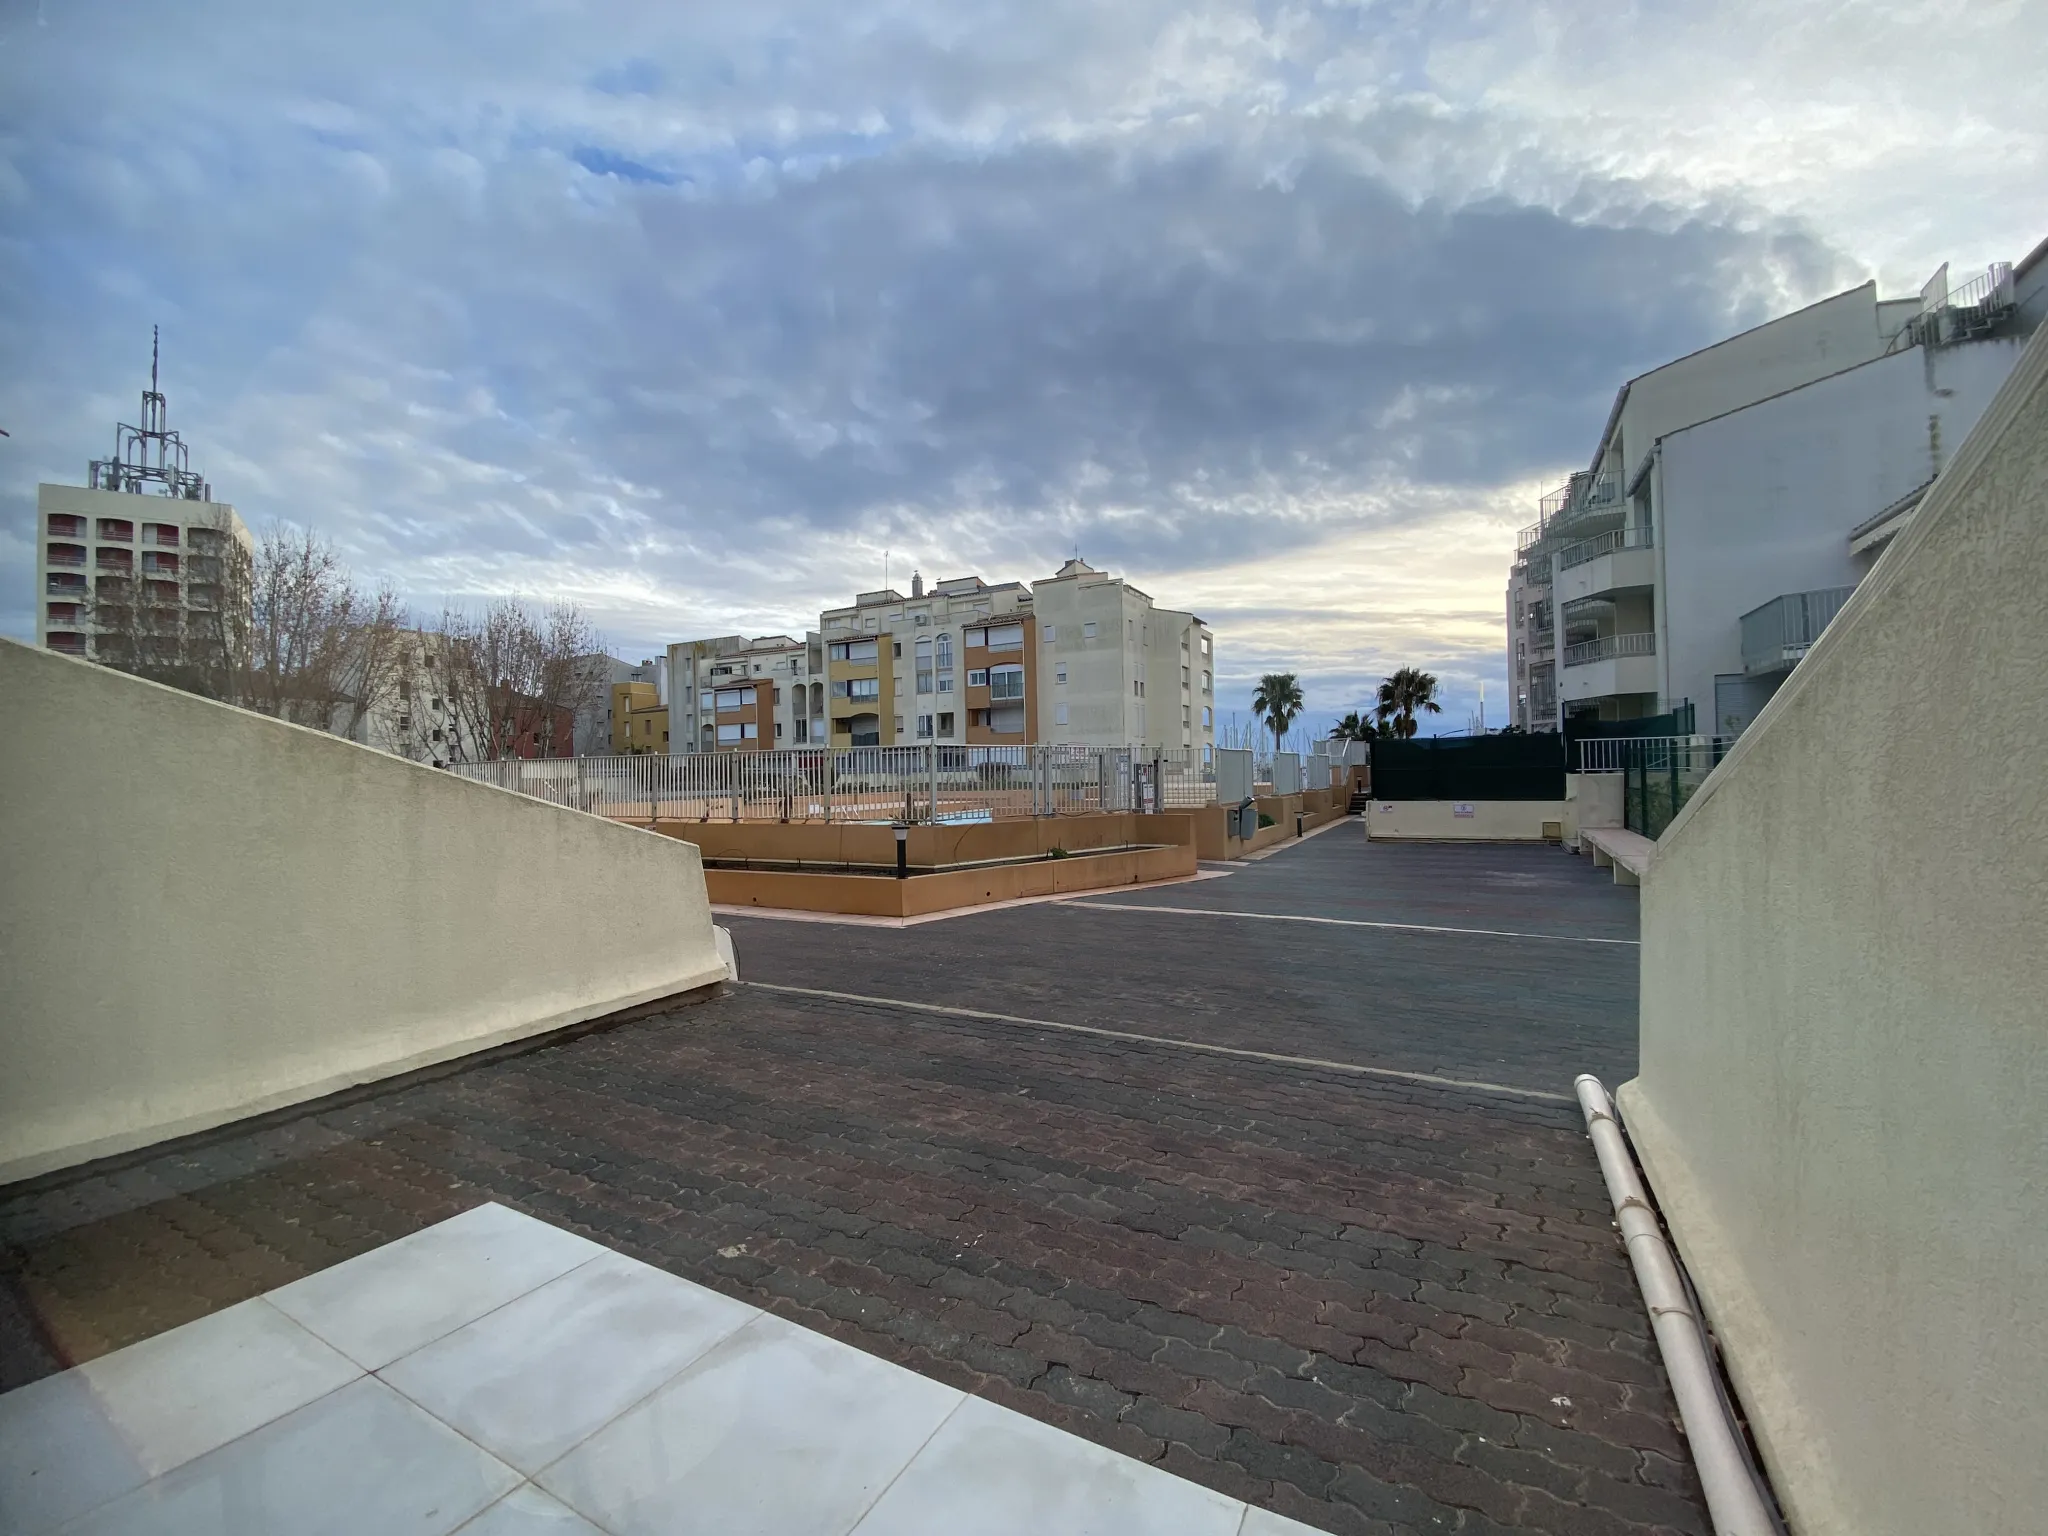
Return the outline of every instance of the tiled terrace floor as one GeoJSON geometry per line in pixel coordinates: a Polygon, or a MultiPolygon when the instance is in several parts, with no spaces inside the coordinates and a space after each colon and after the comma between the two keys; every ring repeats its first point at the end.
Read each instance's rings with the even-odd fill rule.
{"type": "Polygon", "coordinates": [[[935,1004],[1511,1086],[1489,1093],[750,986],[729,998],[221,1135],[149,1159],[0,1196],[8,1293],[0,1385],[11,1387],[295,1280],[490,1199],[1250,1503],[1334,1531],[1704,1532],[1704,1511],[1569,1084],[1585,1068],[1617,1081],[1632,1069],[1634,953],[1632,938],[1634,897],[1555,849],[1387,848],[1346,826],[1218,881],[894,930],[735,922],[749,981],[935,1004]],[[1110,908],[1108,902],[1496,930],[1491,936],[1110,908]]]}

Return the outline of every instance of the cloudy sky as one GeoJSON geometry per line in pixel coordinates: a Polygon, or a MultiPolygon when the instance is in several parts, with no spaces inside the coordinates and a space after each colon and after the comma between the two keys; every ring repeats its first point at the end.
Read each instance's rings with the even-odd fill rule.
{"type": "Polygon", "coordinates": [[[794,630],[891,572],[1032,578],[1078,551],[1217,628],[1226,719],[1262,670],[1299,670],[1316,718],[1350,708],[1392,666],[1416,662],[1445,679],[1445,727],[1462,727],[1483,683],[1499,719],[1506,559],[1540,492],[1588,457],[1615,389],[1628,375],[1867,276],[1908,293],[1936,266],[2018,258],[2048,231],[2048,0],[2013,3],[1196,3],[940,0],[576,5],[552,0],[296,5],[287,0],[0,0],[0,428],[0,631],[32,636],[34,484],[78,481],[137,407],[153,322],[162,324],[170,408],[202,471],[254,526],[285,518],[333,536],[364,579],[392,581],[422,613],[506,593],[579,602],[622,656],[707,632],[794,630]]]}

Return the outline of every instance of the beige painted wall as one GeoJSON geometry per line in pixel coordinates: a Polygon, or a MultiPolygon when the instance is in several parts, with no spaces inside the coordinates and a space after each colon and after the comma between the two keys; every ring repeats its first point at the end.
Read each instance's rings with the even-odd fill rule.
{"type": "Polygon", "coordinates": [[[1624,818],[1624,777],[1621,773],[1567,774],[1563,835],[1566,844],[1577,849],[1581,830],[1623,827],[1624,818]]]}
{"type": "Polygon", "coordinates": [[[1402,840],[1543,841],[1546,823],[1561,829],[1565,802],[1525,801],[1419,801],[1389,802],[1374,800],[1367,811],[1368,836],[1375,839],[1402,840]],[[1456,806],[1469,803],[1473,814],[1468,817],[1456,815],[1456,806]]]}
{"type": "Polygon", "coordinates": [[[0,969],[6,977],[0,1035],[0,1181],[28,1177],[722,980],[697,851],[686,844],[476,784],[342,741],[3,640],[0,644],[0,858],[0,969]]]}
{"type": "Polygon", "coordinates": [[[1641,1075],[1620,1092],[1628,1127],[1718,1332],[1781,1497],[1800,1536],[2040,1530],[2048,1501],[2048,989],[2048,808],[2039,739],[2048,683],[2048,331],[2042,332],[1904,533],[1730,755],[1664,835],[1642,892],[1641,1075]]]}

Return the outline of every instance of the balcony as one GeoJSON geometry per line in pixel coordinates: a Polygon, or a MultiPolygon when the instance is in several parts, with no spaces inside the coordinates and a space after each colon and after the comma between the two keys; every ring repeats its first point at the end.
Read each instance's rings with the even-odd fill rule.
{"type": "Polygon", "coordinates": [[[73,598],[83,598],[88,591],[83,575],[59,575],[50,575],[46,580],[46,595],[73,598]]]}
{"type": "Polygon", "coordinates": [[[1568,544],[1557,553],[1556,602],[1563,603],[1634,589],[1649,589],[1655,585],[1656,565],[1652,530],[1646,526],[1619,528],[1568,544]]]}
{"type": "Polygon", "coordinates": [[[1655,632],[1640,633],[1608,635],[1566,646],[1563,656],[1563,666],[1570,667],[1588,665],[1613,658],[1655,656],[1655,632]]]}
{"type": "Polygon", "coordinates": [[[1741,616],[1739,621],[1744,672],[1752,677],[1789,670],[1803,657],[1853,592],[1852,585],[1782,595],[1741,616]]]}
{"type": "Polygon", "coordinates": [[[81,539],[86,536],[86,520],[83,516],[51,513],[47,518],[47,534],[54,538],[81,539]]]}
{"type": "Polygon", "coordinates": [[[1654,633],[1625,633],[1598,637],[1566,646],[1561,655],[1560,694],[1566,703],[1575,703],[1612,696],[1657,693],[1659,682],[1654,633]]]}
{"type": "Polygon", "coordinates": [[[142,571],[151,576],[176,577],[179,569],[179,559],[177,555],[147,551],[142,556],[142,571]]]}
{"type": "Polygon", "coordinates": [[[97,538],[102,541],[117,542],[133,542],[135,534],[133,522],[125,519],[99,518],[97,524],[97,538]]]}
{"type": "Polygon", "coordinates": [[[98,569],[125,573],[133,570],[133,554],[130,550],[102,548],[96,551],[95,564],[98,569]]]}
{"type": "Polygon", "coordinates": [[[46,546],[46,564],[55,567],[83,567],[87,560],[87,550],[83,545],[52,543],[46,546]]]}

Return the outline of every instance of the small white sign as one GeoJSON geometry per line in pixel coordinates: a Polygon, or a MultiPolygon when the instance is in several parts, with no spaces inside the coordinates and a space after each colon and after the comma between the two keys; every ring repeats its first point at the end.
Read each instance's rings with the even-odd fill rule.
{"type": "Polygon", "coordinates": [[[1381,814],[1392,814],[1395,809],[1394,805],[1390,803],[1382,803],[1378,806],[1381,814]]]}
{"type": "Polygon", "coordinates": [[[1457,818],[1470,818],[1474,816],[1474,808],[1473,803],[1453,802],[1453,815],[1457,818]]]}

